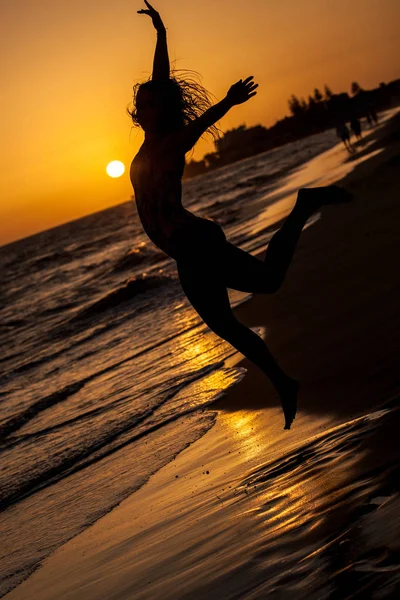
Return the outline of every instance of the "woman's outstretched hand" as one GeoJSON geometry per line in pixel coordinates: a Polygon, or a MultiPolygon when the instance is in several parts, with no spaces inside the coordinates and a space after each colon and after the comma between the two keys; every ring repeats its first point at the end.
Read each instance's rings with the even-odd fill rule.
{"type": "Polygon", "coordinates": [[[165,32],[165,27],[163,23],[159,13],[153,8],[147,0],[144,0],[145,3],[148,9],[143,9],[136,12],[139,14],[146,14],[150,16],[152,20],[154,26],[158,33],[159,32],[165,32]]]}
{"type": "Polygon", "coordinates": [[[256,95],[256,91],[253,91],[259,86],[253,82],[253,75],[243,80],[241,79],[236,83],[231,86],[227,94],[228,99],[232,105],[235,105],[243,103],[253,96],[256,95]]]}

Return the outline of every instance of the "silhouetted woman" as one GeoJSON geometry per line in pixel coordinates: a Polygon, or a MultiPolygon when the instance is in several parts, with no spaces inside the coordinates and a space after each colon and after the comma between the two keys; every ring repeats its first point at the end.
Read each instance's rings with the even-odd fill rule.
{"type": "Polygon", "coordinates": [[[342,140],[345,147],[349,152],[354,152],[354,148],[353,147],[350,140],[350,132],[344,121],[342,121],[337,124],[336,131],[337,136],[342,140]]]}
{"type": "Polygon", "coordinates": [[[351,118],[350,123],[350,127],[352,131],[356,137],[357,141],[361,141],[362,140],[361,127],[361,123],[359,119],[358,119],[356,115],[352,115],[351,118]]]}
{"type": "Polygon", "coordinates": [[[255,95],[257,86],[251,76],[232,85],[223,100],[211,106],[206,92],[197,85],[171,78],[165,28],[158,12],[145,0],[147,8],[137,13],[149,15],[158,34],[152,76],[148,82],[134,86],[134,109],[129,112],[134,123],[142,127],[145,134],[144,142],[132,162],[130,174],[139,216],[147,234],[153,243],[176,261],[181,285],[189,301],[211,330],[227,341],[256,365],[267,375],[278,392],[285,416],[285,428],[289,429],[296,414],[298,382],[287,375],[279,366],[260,337],[236,319],[231,309],[227,288],[250,293],[274,293],[281,287],[303,227],[310,216],[323,204],[348,201],[350,194],[334,186],[300,190],[296,204],[280,230],[274,236],[269,243],[264,262],[228,242],[221,228],[214,222],[194,215],[182,206],[182,190],[181,181],[185,164],[185,154],[191,150],[201,136],[228,112],[234,106],[245,102],[255,95]]]}

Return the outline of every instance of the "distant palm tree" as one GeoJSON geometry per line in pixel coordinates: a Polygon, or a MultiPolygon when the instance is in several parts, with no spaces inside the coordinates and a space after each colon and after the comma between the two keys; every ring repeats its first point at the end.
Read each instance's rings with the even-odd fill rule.
{"type": "Polygon", "coordinates": [[[323,96],[319,89],[317,88],[315,88],[314,91],[314,99],[317,104],[323,100],[323,96]]]}
{"type": "Polygon", "coordinates": [[[293,116],[299,116],[303,111],[299,100],[293,93],[288,101],[289,109],[293,116]]]}
{"type": "Polygon", "coordinates": [[[353,96],[354,96],[361,92],[362,90],[361,86],[357,82],[353,81],[351,85],[351,92],[353,96]]]}
{"type": "Polygon", "coordinates": [[[315,107],[316,103],[315,97],[314,97],[310,95],[308,97],[308,109],[311,110],[315,107]]]}
{"type": "Polygon", "coordinates": [[[325,98],[326,100],[330,100],[332,98],[333,94],[333,93],[326,83],[324,87],[324,92],[325,98]]]}

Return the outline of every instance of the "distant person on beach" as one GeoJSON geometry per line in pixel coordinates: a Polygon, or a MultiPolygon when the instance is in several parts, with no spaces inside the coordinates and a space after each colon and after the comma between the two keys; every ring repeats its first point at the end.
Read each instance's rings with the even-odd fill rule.
{"type": "Polygon", "coordinates": [[[362,140],[361,128],[361,124],[359,119],[354,115],[351,118],[350,123],[350,127],[358,142],[362,140]]]}
{"type": "Polygon", "coordinates": [[[237,320],[230,306],[227,288],[249,293],[274,293],[280,288],[290,264],[303,227],[311,215],[323,205],[347,202],[352,198],[349,193],[336,186],[300,190],[294,207],[281,228],[271,239],[263,261],[228,243],[220,226],[210,220],[196,216],[182,206],[182,188],[181,181],[185,164],[185,154],[191,150],[202,135],[209,130],[234,106],[246,102],[256,94],[257,85],[250,76],[233,84],[220,102],[211,105],[207,91],[198,84],[171,76],[165,27],[158,12],[145,0],[146,8],[137,12],[149,16],[158,34],[151,79],[134,87],[133,109],[128,111],[134,124],[144,129],[145,140],[131,163],[130,175],[139,216],[145,231],[155,245],[176,261],[179,278],[184,292],[191,304],[211,330],[224,339],[256,365],[269,377],[279,396],[285,417],[285,429],[289,429],[296,414],[299,383],[284,372],[270,353],[262,338],[237,320]]]}
{"type": "Polygon", "coordinates": [[[376,111],[374,107],[372,106],[370,106],[369,111],[369,113],[374,124],[377,125],[378,123],[378,116],[376,111]]]}
{"type": "Polygon", "coordinates": [[[337,135],[343,142],[345,147],[349,152],[353,152],[354,150],[350,140],[350,132],[345,123],[341,122],[337,124],[336,131],[337,135]]]}

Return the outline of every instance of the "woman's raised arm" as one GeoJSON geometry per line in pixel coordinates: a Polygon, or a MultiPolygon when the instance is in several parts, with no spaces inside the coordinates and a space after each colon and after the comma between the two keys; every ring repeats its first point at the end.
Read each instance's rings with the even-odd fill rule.
{"type": "Polygon", "coordinates": [[[165,27],[159,14],[149,3],[147,0],[143,0],[148,8],[147,10],[143,9],[137,12],[140,14],[148,14],[152,19],[153,24],[157,32],[157,40],[154,58],[152,80],[162,80],[169,79],[170,75],[170,69],[165,27]]]}
{"type": "Polygon", "coordinates": [[[201,115],[192,121],[177,133],[176,142],[185,153],[189,151],[208,128],[213,125],[218,121],[234,106],[245,102],[258,93],[254,90],[259,86],[253,82],[253,76],[250,76],[243,80],[241,79],[230,87],[227,94],[224,99],[212,106],[201,115]]]}

